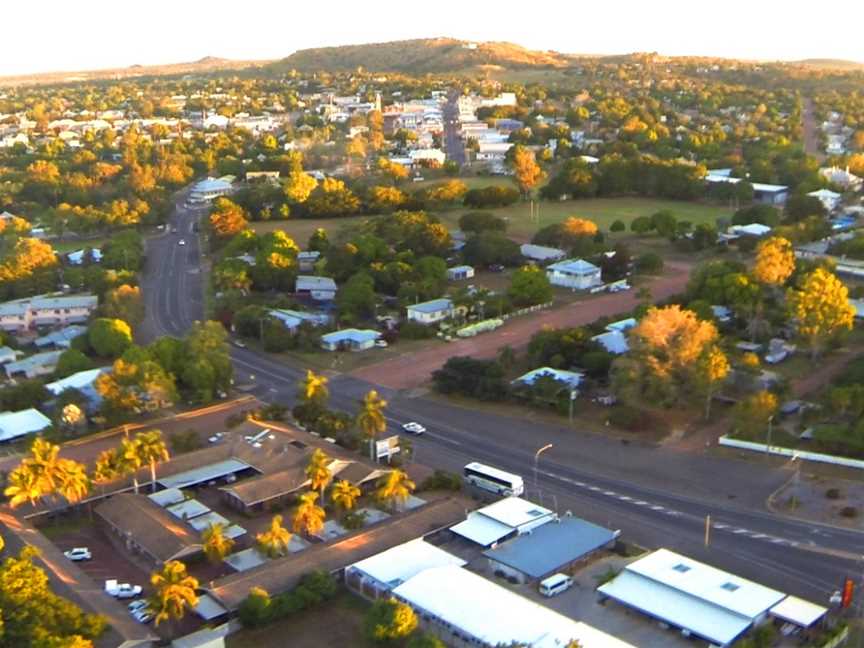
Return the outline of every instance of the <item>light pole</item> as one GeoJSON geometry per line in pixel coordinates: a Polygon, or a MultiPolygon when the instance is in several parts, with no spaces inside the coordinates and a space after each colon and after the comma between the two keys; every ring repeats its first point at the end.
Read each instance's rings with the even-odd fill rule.
{"type": "Polygon", "coordinates": [[[534,484],[535,488],[539,493],[538,482],[538,464],[540,455],[547,450],[553,447],[553,443],[548,443],[542,447],[537,450],[534,456],[534,484]]]}
{"type": "Polygon", "coordinates": [[[766,447],[765,452],[766,456],[770,455],[771,442],[772,438],[772,433],[773,421],[774,417],[772,414],[768,419],[767,435],[766,442],[766,447]]]}

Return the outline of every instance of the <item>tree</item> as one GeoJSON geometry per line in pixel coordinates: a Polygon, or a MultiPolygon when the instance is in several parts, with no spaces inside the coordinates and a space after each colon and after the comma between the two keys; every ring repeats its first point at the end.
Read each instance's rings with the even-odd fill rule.
{"type": "Polygon", "coordinates": [[[227,198],[221,197],[215,200],[213,208],[209,217],[209,224],[215,236],[221,239],[227,239],[236,235],[245,229],[248,224],[248,214],[243,208],[227,198]]]}
{"type": "Polygon", "coordinates": [[[847,288],[834,274],[820,267],[805,276],[799,288],[790,289],[787,294],[787,302],[791,316],[797,323],[797,333],[809,343],[814,358],[818,355],[825,343],[844,331],[851,330],[854,321],[855,309],[849,301],[847,288]]]}
{"type": "Polygon", "coordinates": [[[318,493],[310,491],[299,496],[292,523],[292,527],[295,533],[304,533],[308,536],[315,535],[323,529],[325,517],[325,510],[316,504],[318,493]]]}
{"type": "Polygon", "coordinates": [[[345,512],[351,511],[355,506],[357,501],[361,495],[361,490],[349,481],[344,479],[335,482],[331,491],[331,498],[334,504],[340,509],[345,512]]]}
{"type": "Polygon", "coordinates": [[[300,204],[305,203],[318,185],[318,181],[312,176],[302,171],[302,167],[300,170],[290,173],[288,176],[284,186],[284,192],[287,199],[293,203],[300,204]]]}
{"type": "Polygon", "coordinates": [[[142,465],[149,465],[151,476],[151,482],[153,491],[155,492],[156,486],[156,466],[159,461],[168,461],[170,457],[169,452],[163,439],[161,430],[150,430],[152,431],[142,432],[137,434],[134,440],[135,450],[139,457],[142,465]]]}
{"type": "Polygon", "coordinates": [[[116,358],[132,345],[132,330],[128,323],[119,319],[99,318],[92,322],[88,330],[88,338],[90,345],[99,356],[116,358]]]}
{"type": "Polygon", "coordinates": [[[58,360],[54,373],[55,378],[60,379],[67,377],[78,372],[87,370],[93,367],[92,361],[80,351],[73,348],[63,351],[58,360]]]}
{"type": "Polygon", "coordinates": [[[300,382],[299,391],[299,397],[303,402],[324,407],[329,399],[329,390],[327,387],[328,379],[325,375],[316,374],[311,370],[307,370],[304,380],[300,382]]]}
{"type": "Polygon", "coordinates": [[[384,411],[387,405],[387,401],[380,397],[376,390],[370,390],[364,397],[360,410],[356,417],[356,422],[365,436],[369,439],[370,447],[370,457],[375,458],[374,444],[378,437],[386,431],[387,427],[386,417],[384,411]]]}
{"type": "Polygon", "coordinates": [[[202,543],[204,552],[209,561],[215,564],[221,563],[230,553],[235,543],[233,539],[225,535],[225,525],[222,523],[216,523],[208,526],[202,533],[202,543]]]}
{"type": "Polygon", "coordinates": [[[699,361],[699,365],[697,371],[698,378],[706,394],[705,418],[707,421],[710,417],[710,408],[712,399],[717,386],[725,380],[729,374],[730,366],[726,354],[717,346],[712,346],[704,352],[699,361]]]}
{"type": "Polygon", "coordinates": [[[330,468],[332,460],[322,449],[316,448],[310,457],[305,471],[305,475],[310,483],[310,488],[320,493],[322,503],[323,502],[325,489],[332,479],[332,472],[330,468]]]}
{"type": "Polygon", "coordinates": [[[103,400],[101,411],[111,420],[116,420],[130,413],[143,411],[148,405],[160,405],[173,401],[177,395],[173,377],[143,349],[133,345],[119,358],[114,363],[110,371],[99,376],[95,384],[96,389],[103,400]]]}
{"type": "Polygon", "coordinates": [[[800,195],[796,195],[789,196],[784,206],[784,211],[787,221],[798,222],[812,216],[816,216],[823,219],[826,215],[826,209],[820,199],[814,196],[800,195]]]}
{"type": "Polygon", "coordinates": [[[571,216],[566,219],[562,224],[564,231],[568,234],[575,237],[592,237],[596,235],[598,231],[597,225],[593,221],[571,216]]]}
{"type": "Polygon", "coordinates": [[[510,163],[514,173],[514,181],[523,196],[527,196],[537,185],[543,177],[543,172],[541,168],[537,163],[533,152],[521,145],[515,145],[510,152],[512,154],[510,163]]]}
{"type": "Polygon", "coordinates": [[[16,508],[25,502],[35,506],[43,497],[58,495],[71,504],[81,501],[89,492],[90,482],[84,465],[72,460],[59,457],[60,446],[48,442],[40,438],[36,438],[31,446],[29,453],[9,475],[4,493],[10,500],[10,507],[16,508]]]}
{"type": "Polygon", "coordinates": [[[408,642],[407,648],[446,648],[446,646],[438,637],[433,634],[427,632],[419,634],[415,633],[408,642]]]}
{"type": "Polygon", "coordinates": [[[375,494],[376,499],[384,503],[398,507],[404,504],[408,499],[416,488],[415,484],[404,471],[397,469],[393,469],[380,479],[375,494]]]}
{"type": "Polygon", "coordinates": [[[366,635],[370,640],[380,642],[393,641],[407,637],[416,629],[418,622],[416,615],[411,607],[405,603],[398,601],[394,598],[380,599],[373,604],[366,614],[364,621],[364,630],[366,635]]]}
{"type": "Polygon", "coordinates": [[[505,232],[507,224],[506,221],[488,212],[469,212],[462,215],[459,220],[459,226],[462,231],[474,234],[478,234],[484,231],[492,231],[505,232]]]}
{"type": "Polygon", "coordinates": [[[750,395],[736,405],[733,414],[736,429],[746,432],[757,438],[766,427],[778,410],[779,405],[777,397],[773,393],[763,390],[750,395]]]}
{"type": "Polygon", "coordinates": [[[756,251],[756,260],[753,270],[753,274],[757,281],[768,286],[774,287],[783,285],[793,273],[795,269],[795,257],[792,245],[787,239],[779,237],[771,237],[760,242],[756,251]]]}
{"type": "Polygon", "coordinates": [[[280,515],[273,515],[269,529],[256,535],[256,543],[258,547],[265,555],[274,558],[284,555],[287,551],[292,535],[287,529],[282,526],[283,517],[280,515]]]}
{"type": "Polygon", "coordinates": [[[248,596],[243,600],[238,611],[238,615],[241,622],[244,627],[255,627],[265,624],[270,618],[271,610],[271,599],[268,592],[262,588],[255,586],[250,588],[248,596]]]}
{"type": "Polygon", "coordinates": [[[134,439],[127,438],[123,438],[119,449],[118,464],[122,475],[132,476],[135,495],[139,490],[139,485],[137,472],[144,464],[137,444],[134,439]]]}
{"type": "Polygon", "coordinates": [[[187,360],[180,372],[180,379],[184,387],[192,391],[193,397],[201,402],[211,402],[219,392],[227,392],[230,386],[233,374],[233,365],[230,357],[227,332],[220,322],[212,321],[195,322],[184,343],[184,354],[187,360]]]}
{"type": "Polygon", "coordinates": [[[172,619],[177,620],[182,619],[186,611],[198,605],[198,597],[196,593],[198,586],[198,580],[187,574],[186,565],[179,561],[173,560],[165,563],[161,570],[153,573],[150,580],[154,592],[149,601],[149,609],[154,612],[154,619],[156,626],[163,621],[172,619]]]}
{"type": "Polygon", "coordinates": [[[375,298],[374,281],[366,272],[358,272],[350,277],[346,283],[340,287],[336,297],[336,303],[339,314],[340,320],[347,322],[355,322],[361,319],[371,317],[375,308],[375,298]]]}
{"type": "Polygon", "coordinates": [[[528,265],[515,271],[511,278],[511,284],[508,290],[508,295],[515,306],[530,306],[545,303],[552,300],[553,292],[551,284],[544,270],[536,266],[528,265]]]}
{"type": "Polygon", "coordinates": [[[25,237],[17,240],[11,254],[5,255],[5,259],[0,264],[0,294],[6,298],[14,296],[27,296],[55,289],[56,285],[56,271],[58,264],[58,259],[51,245],[38,239],[25,237]]]}
{"type": "Polygon", "coordinates": [[[123,320],[132,325],[138,325],[144,319],[144,304],[142,295],[139,287],[122,284],[105,293],[104,301],[102,305],[102,312],[105,317],[123,320]]]}

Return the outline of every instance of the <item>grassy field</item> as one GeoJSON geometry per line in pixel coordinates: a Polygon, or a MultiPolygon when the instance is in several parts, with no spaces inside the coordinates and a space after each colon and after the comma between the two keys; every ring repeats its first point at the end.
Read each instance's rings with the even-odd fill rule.
{"type": "Polygon", "coordinates": [[[297,244],[301,249],[305,249],[309,239],[316,229],[321,228],[326,230],[331,240],[335,238],[338,233],[350,227],[359,225],[369,218],[368,216],[353,216],[349,217],[324,219],[299,219],[260,221],[250,223],[251,228],[258,233],[264,233],[283,229],[297,244]]]}

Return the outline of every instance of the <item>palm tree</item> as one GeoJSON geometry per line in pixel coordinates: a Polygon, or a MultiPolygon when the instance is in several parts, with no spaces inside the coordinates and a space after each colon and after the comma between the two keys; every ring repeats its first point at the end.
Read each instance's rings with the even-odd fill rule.
{"type": "Polygon", "coordinates": [[[135,494],[139,493],[139,485],[137,475],[137,471],[142,467],[143,463],[140,455],[138,451],[137,443],[132,439],[124,438],[122,440],[118,455],[121,474],[132,476],[135,494]]]}
{"type": "Polygon", "coordinates": [[[362,407],[356,418],[357,423],[363,432],[370,440],[370,455],[373,460],[375,459],[375,440],[387,429],[387,423],[384,411],[388,403],[381,398],[376,390],[370,390],[363,399],[362,407]]]}
{"type": "Polygon", "coordinates": [[[97,457],[92,475],[92,480],[96,483],[100,484],[112,481],[118,478],[122,475],[122,468],[121,459],[117,448],[112,448],[101,452],[97,457]]]}
{"type": "Polygon", "coordinates": [[[316,448],[310,457],[305,473],[306,477],[310,480],[310,486],[312,489],[320,492],[322,502],[324,498],[324,490],[332,478],[332,473],[330,469],[331,458],[322,450],[316,448]]]}
{"type": "Polygon", "coordinates": [[[36,438],[30,448],[30,457],[26,458],[22,461],[22,465],[26,463],[31,466],[41,483],[43,496],[54,491],[57,472],[58,458],[60,447],[41,438],[36,438]]]}
{"type": "Polygon", "coordinates": [[[398,506],[404,504],[408,499],[416,487],[414,483],[403,470],[395,469],[391,471],[380,480],[375,494],[377,499],[382,502],[392,505],[394,504],[398,506]]]}
{"type": "Polygon", "coordinates": [[[43,495],[39,477],[35,470],[30,466],[22,463],[9,474],[7,481],[8,484],[4,491],[5,495],[10,498],[9,504],[13,509],[25,503],[35,506],[39,501],[43,495]]]}
{"type": "Polygon", "coordinates": [[[361,490],[358,487],[347,480],[341,480],[334,483],[331,493],[331,498],[335,505],[343,511],[347,512],[353,509],[361,494],[361,490]]]}
{"type": "Polygon", "coordinates": [[[156,481],[156,466],[158,461],[167,461],[170,457],[167,447],[162,437],[162,433],[159,429],[137,434],[134,441],[137,449],[137,453],[142,464],[149,464],[150,467],[152,488],[155,493],[156,481]]]}
{"type": "Polygon", "coordinates": [[[281,556],[286,552],[292,536],[290,532],[282,526],[282,515],[274,515],[268,530],[257,535],[256,539],[259,549],[269,557],[274,558],[281,556]]]}
{"type": "Polygon", "coordinates": [[[329,391],[327,387],[328,380],[325,376],[317,374],[308,369],[306,376],[300,383],[299,396],[301,400],[307,403],[324,405],[329,398],[329,391]]]}
{"type": "Polygon", "coordinates": [[[72,504],[79,502],[89,493],[90,487],[90,480],[84,465],[68,459],[60,459],[58,463],[56,481],[55,492],[72,504]]]}
{"type": "Polygon", "coordinates": [[[79,502],[89,492],[89,479],[83,465],[72,460],[58,458],[60,447],[37,437],[31,447],[29,456],[24,458],[19,465],[10,473],[5,494],[10,497],[10,505],[14,508],[26,502],[35,505],[45,496],[58,494],[71,503],[79,502]]]}
{"type": "Polygon", "coordinates": [[[298,505],[293,520],[292,526],[295,533],[304,533],[307,535],[313,535],[319,533],[323,527],[326,515],[325,510],[316,504],[318,493],[310,491],[300,496],[298,505]]]}
{"type": "Polygon", "coordinates": [[[187,608],[194,608],[198,602],[196,591],[198,587],[198,579],[188,575],[185,564],[179,561],[173,560],[165,563],[160,571],[151,574],[151,584],[155,592],[149,600],[149,608],[155,615],[156,626],[162,621],[172,619],[179,620],[183,618],[187,608]]]}
{"type": "Polygon", "coordinates": [[[224,531],[225,525],[222,523],[211,524],[202,534],[202,541],[204,553],[212,563],[217,564],[221,562],[231,551],[235,543],[233,539],[225,535],[224,531]]]}

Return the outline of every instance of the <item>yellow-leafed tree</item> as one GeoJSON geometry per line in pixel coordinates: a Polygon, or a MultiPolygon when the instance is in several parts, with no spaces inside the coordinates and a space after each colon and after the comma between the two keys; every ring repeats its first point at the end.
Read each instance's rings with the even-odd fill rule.
{"type": "Polygon", "coordinates": [[[594,222],[589,220],[576,217],[568,217],[563,223],[563,228],[569,235],[576,236],[593,236],[597,234],[598,228],[594,222]]]}
{"type": "Polygon", "coordinates": [[[706,394],[706,398],[705,417],[707,421],[710,417],[710,407],[713,396],[718,386],[728,377],[730,366],[727,356],[719,347],[715,345],[707,349],[700,359],[697,371],[699,381],[703,387],[706,394]]]}
{"type": "Polygon", "coordinates": [[[807,341],[814,357],[818,355],[825,343],[837,335],[852,328],[855,314],[855,309],[849,301],[848,289],[834,274],[823,268],[818,268],[806,276],[798,289],[790,289],[786,297],[791,317],[797,322],[798,334],[807,341]]]}
{"type": "Polygon", "coordinates": [[[513,150],[511,165],[514,172],[514,180],[523,195],[528,195],[537,185],[543,177],[543,171],[537,162],[534,154],[531,150],[520,145],[516,145],[513,150]]]}
{"type": "Polygon", "coordinates": [[[780,237],[773,237],[761,242],[757,248],[755,264],[753,270],[753,275],[760,283],[770,286],[782,286],[789,278],[795,270],[795,258],[792,244],[787,239],[780,237]]]}

